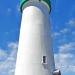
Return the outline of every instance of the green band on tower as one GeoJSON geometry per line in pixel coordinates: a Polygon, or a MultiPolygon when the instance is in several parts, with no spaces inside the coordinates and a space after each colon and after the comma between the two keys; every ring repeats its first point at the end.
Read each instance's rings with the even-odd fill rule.
{"type": "Polygon", "coordinates": [[[20,0],[20,9],[22,13],[22,8],[24,4],[25,3],[30,0],[20,0]]]}
{"type": "MultiPolygon", "coordinates": [[[[51,12],[51,4],[50,0],[38,0],[38,1],[42,2],[45,2],[49,8],[49,12],[51,12]]],[[[29,1],[30,0],[21,0],[20,3],[20,9],[22,13],[22,8],[25,3],[29,1]]],[[[35,1],[36,1],[36,0],[35,0],[35,1]]]]}

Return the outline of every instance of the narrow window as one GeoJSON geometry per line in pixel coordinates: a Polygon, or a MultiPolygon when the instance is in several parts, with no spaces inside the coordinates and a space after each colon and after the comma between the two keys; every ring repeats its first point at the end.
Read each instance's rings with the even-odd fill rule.
{"type": "Polygon", "coordinates": [[[45,56],[43,56],[43,62],[44,64],[47,63],[47,57],[45,56]]]}
{"type": "Polygon", "coordinates": [[[55,70],[53,73],[53,75],[61,75],[61,72],[59,70],[55,70]]]}

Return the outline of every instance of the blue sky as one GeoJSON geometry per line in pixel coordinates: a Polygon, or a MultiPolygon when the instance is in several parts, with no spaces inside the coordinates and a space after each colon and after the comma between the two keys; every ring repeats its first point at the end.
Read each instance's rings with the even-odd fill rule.
{"type": "MultiPolygon", "coordinates": [[[[55,60],[56,67],[60,69],[62,73],[62,75],[75,75],[75,0],[51,0],[52,8],[51,14],[50,15],[51,25],[52,29],[51,27],[52,34],[53,44],[53,48],[55,60]]],[[[16,58],[18,43],[20,27],[21,19],[21,14],[19,8],[19,0],[0,0],[0,75],[14,75],[14,71],[15,67],[16,58]]]]}

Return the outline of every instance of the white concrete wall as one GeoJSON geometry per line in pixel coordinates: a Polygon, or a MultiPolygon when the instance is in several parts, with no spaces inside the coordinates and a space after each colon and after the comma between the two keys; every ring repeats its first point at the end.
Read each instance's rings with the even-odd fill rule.
{"type": "Polygon", "coordinates": [[[48,9],[37,7],[39,6],[41,5],[39,5],[37,6],[29,6],[27,7],[23,10],[22,19],[20,33],[19,44],[17,56],[17,60],[16,64],[15,75],[52,75],[52,73],[55,67],[54,64],[53,51],[52,53],[51,37],[50,29],[49,14],[48,9]],[[42,59],[44,55],[45,56],[47,57],[47,63],[45,64],[42,63],[42,59]]]}

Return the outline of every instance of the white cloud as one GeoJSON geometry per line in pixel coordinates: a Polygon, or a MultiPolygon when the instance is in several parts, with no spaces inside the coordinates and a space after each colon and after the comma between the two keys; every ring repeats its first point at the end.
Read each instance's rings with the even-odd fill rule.
{"type": "Polygon", "coordinates": [[[0,49],[0,61],[1,61],[6,59],[8,55],[7,54],[4,50],[0,49]]]}
{"type": "Polygon", "coordinates": [[[51,37],[54,37],[55,38],[61,35],[61,33],[59,32],[56,32],[52,33],[51,37]]]}
{"type": "Polygon", "coordinates": [[[70,19],[67,24],[72,25],[70,26],[75,26],[75,19],[70,19]]]}
{"type": "Polygon", "coordinates": [[[11,12],[12,10],[13,9],[9,8],[8,7],[7,12],[11,12]]]}
{"type": "Polygon", "coordinates": [[[59,47],[59,53],[55,54],[55,58],[56,66],[57,68],[61,69],[62,72],[75,72],[75,43],[71,42],[73,43],[68,43],[63,45],[59,47]]]}
{"type": "Polygon", "coordinates": [[[65,33],[69,31],[69,29],[67,28],[65,28],[60,31],[61,33],[65,33]]]}
{"type": "MultiPolygon", "coordinates": [[[[52,33],[52,37],[56,37],[54,38],[61,36],[63,32],[63,34],[70,32],[68,31],[71,31],[67,28],[63,28],[65,29],[62,29],[58,32],[54,32],[52,33]]],[[[65,36],[66,36],[66,35],[65,34],[65,36]]]]}
{"type": "Polygon", "coordinates": [[[11,52],[9,53],[5,52],[5,50],[1,50],[0,52],[3,54],[1,55],[0,56],[2,59],[4,55],[6,58],[6,59],[0,61],[0,74],[3,75],[14,75],[15,66],[16,58],[17,48],[18,44],[13,42],[12,42],[8,44],[8,49],[11,49],[11,52]]]}
{"type": "Polygon", "coordinates": [[[12,8],[7,8],[6,13],[7,17],[8,16],[12,14],[12,8]]]}
{"type": "Polygon", "coordinates": [[[17,49],[18,45],[18,44],[19,43],[15,42],[16,43],[12,42],[8,44],[8,47],[12,49],[17,49]]]}
{"type": "Polygon", "coordinates": [[[72,34],[75,35],[75,31],[73,31],[72,34]]]}

